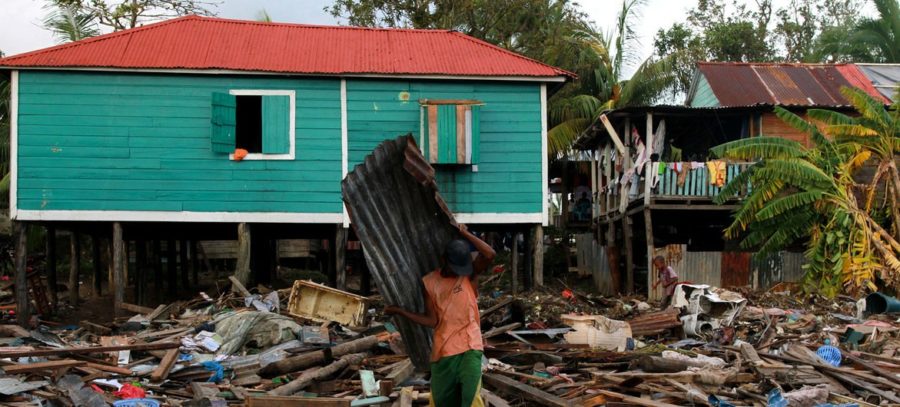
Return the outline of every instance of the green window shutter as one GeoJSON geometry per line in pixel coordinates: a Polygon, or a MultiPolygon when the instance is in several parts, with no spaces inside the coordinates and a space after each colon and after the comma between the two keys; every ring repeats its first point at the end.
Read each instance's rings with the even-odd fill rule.
{"type": "Polygon", "coordinates": [[[212,151],[218,153],[229,153],[234,151],[235,147],[236,119],[236,101],[235,96],[225,93],[212,93],[211,142],[212,151]]]}
{"type": "Polygon", "coordinates": [[[457,163],[457,112],[456,105],[440,105],[438,108],[438,163],[443,164],[452,164],[457,163]]]}
{"type": "Polygon", "coordinates": [[[478,164],[480,155],[479,152],[480,148],[480,106],[476,105],[471,105],[470,108],[469,115],[467,115],[467,143],[470,147],[469,164],[478,164]]]}
{"type": "Polygon", "coordinates": [[[262,152],[265,154],[288,154],[290,149],[290,96],[262,96],[262,152]]]}

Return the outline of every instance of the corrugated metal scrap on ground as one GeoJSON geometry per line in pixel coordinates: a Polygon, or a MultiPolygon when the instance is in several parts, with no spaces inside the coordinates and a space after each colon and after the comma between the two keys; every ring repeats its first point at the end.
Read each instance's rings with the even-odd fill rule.
{"type": "MultiPolygon", "coordinates": [[[[355,230],[363,247],[367,263],[380,292],[388,304],[396,305],[415,312],[424,312],[421,277],[439,266],[444,247],[456,234],[453,217],[439,193],[434,177],[435,171],[425,160],[411,135],[382,142],[364,161],[350,172],[342,183],[342,194],[355,230]]],[[[409,355],[418,369],[426,370],[429,364],[431,345],[431,329],[416,325],[403,318],[396,318],[396,322],[403,337],[409,355]]]]}

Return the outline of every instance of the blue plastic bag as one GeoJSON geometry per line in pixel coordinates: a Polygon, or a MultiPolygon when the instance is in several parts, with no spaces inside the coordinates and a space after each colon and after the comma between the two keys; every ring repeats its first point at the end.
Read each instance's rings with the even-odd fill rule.
{"type": "Polygon", "coordinates": [[[768,397],[768,402],[767,407],[788,407],[788,402],[783,396],[781,392],[778,388],[774,388],[769,392],[768,397]]]}
{"type": "Polygon", "coordinates": [[[224,370],[223,366],[219,363],[215,361],[208,361],[201,364],[206,370],[214,372],[213,374],[208,380],[208,382],[219,383],[224,377],[224,370]]]}

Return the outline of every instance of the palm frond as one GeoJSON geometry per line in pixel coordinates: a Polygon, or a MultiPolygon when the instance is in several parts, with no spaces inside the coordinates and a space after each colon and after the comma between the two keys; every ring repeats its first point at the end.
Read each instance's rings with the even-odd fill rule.
{"type": "Polygon", "coordinates": [[[869,137],[878,135],[879,133],[874,129],[857,124],[842,124],[838,125],[830,125],[825,127],[826,133],[836,136],[869,137]]]}
{"type": "Polygon", "coordinates": [[[851,87],[842,87],[840,91],[843,96],[848,99],[857,111],[861,114],[863,118],[877,122],[882,128],[886,128],[890,127],[891,118],[889,114],[885,109],[885,105],[860,89],[851,87]]]}
{"type": "Polygon", "coordinates": [[[775,199],[769,202],[761,209],[756,214],[756,218],[760,220],[766,220],[781,215],[790,210],[804,206],[810,205],[821,199],[825,194],[823,191],[815,190],[813,191],[805,191],[799,192],[775,199]]]}
{"type": "Polygon", "coordinates": [[[548,146],[548,156],[555,157],[570,151],[572,147],[572,143],[580,136],[582,132],[589,127],[592,121],[591,119],[572,119],[561,123],[548,130],[547,136],[548,146]]]}
{"type": "Polygon", "coordinates": [[[798,157],[804,155],[804,146],[796,141],[774,137],[756,137],[752,138],[741,139],[721,144],[709,150],[714,157],[725,158],[735,160],[751,160],[771,158],[777,158],[798,157]]]}

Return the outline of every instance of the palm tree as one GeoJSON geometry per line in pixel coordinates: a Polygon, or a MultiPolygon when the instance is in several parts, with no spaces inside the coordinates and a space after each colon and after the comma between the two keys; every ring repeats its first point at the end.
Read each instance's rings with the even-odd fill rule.
{"type": "Polygon", "coordinates": [[[602,111],[628,106],[647,105],[657,101],[676,80],[671,57],[659,59],[650,58],[639,62],[634,52],[637,39],[631,27],[643,0],[623,0],[614,34],[601,35],[594,32],[579,32],[578,41],[582,44],[581,49],[596,61],[593,69],[583,75],[578,91],[570,93],[561,92],[550,99],[548,112],[550,128],[548,132],[548,153],[553,158],[570,150],[572,142],[581,134],[602,111]],[[629,80],[624,78],[624,70],[638,62],[638,67],[629,80]]]}
{"type": "MultiPolygon", "coordinates": [[[[880,151],[874,134],[884,127],[868,128],[873,124],[867,117],[873,114],[884,119],[871,102],[858,98],[859,92],[845,89],[845,93],[863,115],[852,122],[846,117],[815,110],[809,114],[827,122],[824,135],[817,126],[782,108],[776,108],[776,114],[790,125],[809,134],[815,146],[808,148],[794,141],[773,137],[758,137],[730,142],[712,149],[713,155],[734,160],[759,160],[724,187],[717,199],[719,203],[726,201],[749,184],[752,190],[735,214],[733,222],[724,232],[727,238],[742,237],[741,246],[747,249],[758,249],[760,255],[772,253],[799,241],[805,242],[807,260],[805,281],[808,288],[818,289],[823,295],[834,296],[844,289],[854,292],[877,289],[878,279],[895,288],[900,287],[900,243],[877,222],[869,206],[858,204],[856,182],[853,176],[873,152],[880,151]]],[[[896,144],[896,132],[884,136],[896,144]]]]}
{"type": "Polygon", "coordinates": [[[862,20],[857,26],[849,38],[849,42],[868,49],[870,62],[893,63],[900,62],[900,7],[897,0],[873,0],[879,15],[879,19],[867,18],[862,20]]]}
{"type": "Polygon", "coordinates": [[[99,35],[100,31],[96,24],[94,15],[84,13],[80,8],[73,4],[69,5],[57,5],[48,13],[43,22],[44,27],[52,32],[58,42],[62,43],[67,42],[72,42],[99,35]]]}

